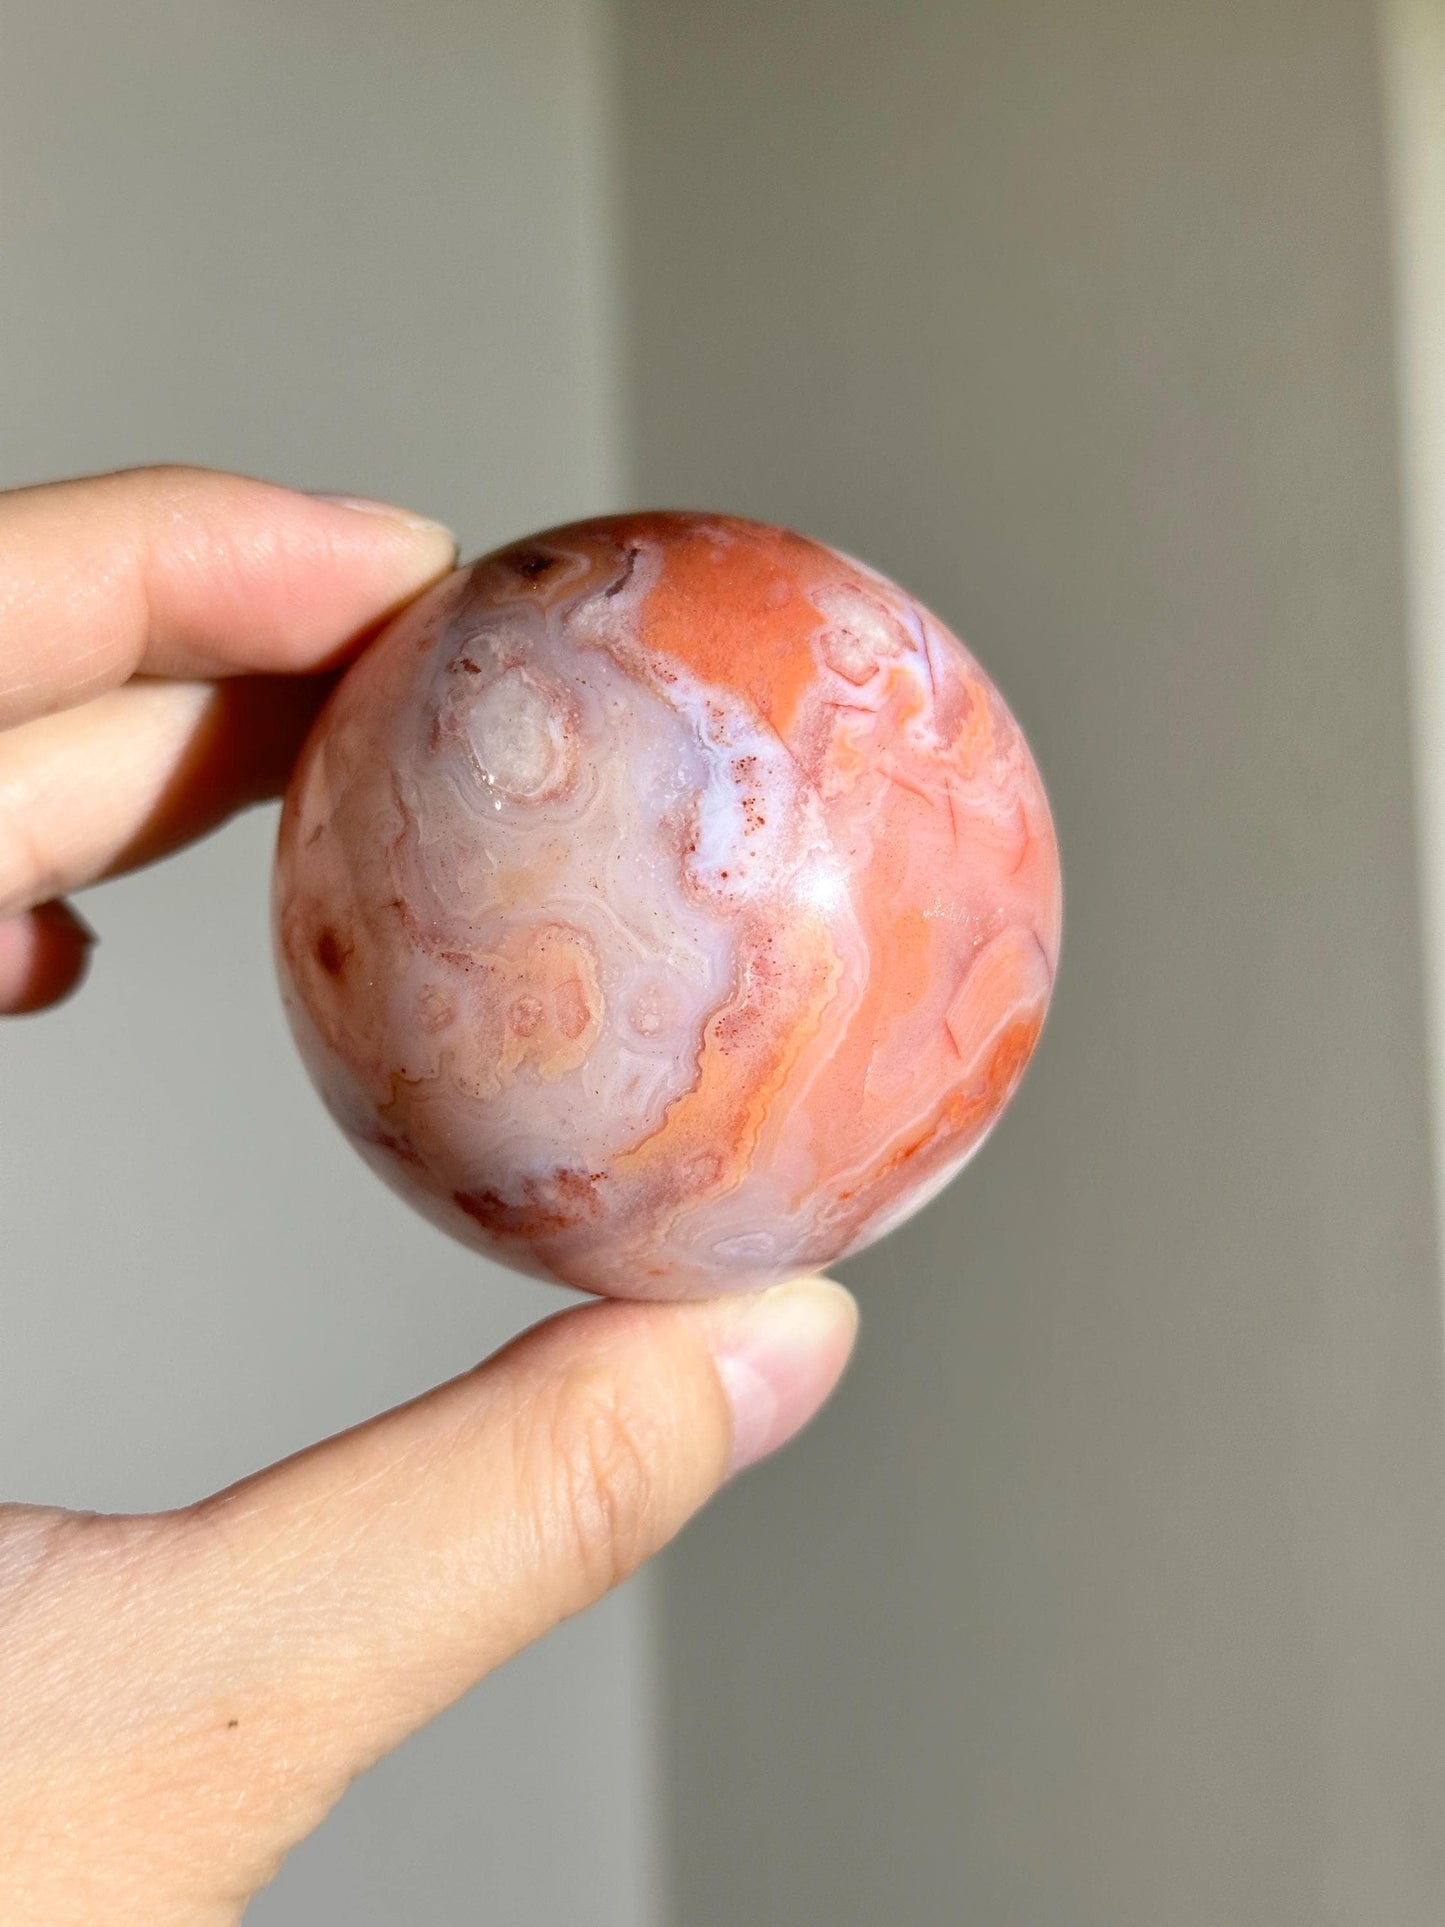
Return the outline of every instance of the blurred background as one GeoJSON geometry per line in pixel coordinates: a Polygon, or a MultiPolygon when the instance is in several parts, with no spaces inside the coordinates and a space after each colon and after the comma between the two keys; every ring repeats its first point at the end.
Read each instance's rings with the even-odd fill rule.
{"type": "MultiPolygon", "coordinates": [[[[402,501],[452,524],[470,553],[537,526],[628,503],[712,507],[794,524],[895,574],[976,647],[1026,725],[1062,834],[1067,912],[1061,984],[1040,1057],[987,1151],[928,1213],[844,1271],[864,1304],[863,1349],[841,1396],[796,1448],[726,1493],[649,1575],[525,1655],[358,1785],[247,1916],[258,1923],[518,1927],[1437,1927],[1445,1909],[1445,1417],[1438,1239],[1445,1042],[1445,0],[296,0],[0,0],[0,486],[167,459],[402,501]]],[[[375,1184],[322,1115],[286,1039],[268,960],[269,809],[177,860],[81,900],[103,938],[83,997],[0,1032],[0,1492],[37,1501],[129,1510],[181,1502],[456,1372],[562,1299],[452,1248],[375,1184]]]]}

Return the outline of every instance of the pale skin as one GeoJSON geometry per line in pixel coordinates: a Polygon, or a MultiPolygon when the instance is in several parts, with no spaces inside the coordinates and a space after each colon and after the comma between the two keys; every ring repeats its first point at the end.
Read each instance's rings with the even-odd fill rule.
{"type": "MultiPolygon", "coordinates": [[[[784,1442],[812,1416],[844,1371],[857,1323],[851,1298],[827,1280],[802,1280],[758,1295],[689,1305],[599,1304],[567,1310],[427,1395],[174,1512],[116,1517],[0,1503],[0,1917],[11,1927],[96,1923],[213,1927],[233,1921],[357,1776],[508,1657],[620,1581],[672,1537],[729,1475],[784,1442]]],[[[67,895],[183,845],[281,786],[327,678],[384,618],[454,564],[447,532],[398,510],[346,506],[214,471],[164,467],[0,493],[0,1014],[37,1013],[79,987],[91,942],[67,895]]]]}

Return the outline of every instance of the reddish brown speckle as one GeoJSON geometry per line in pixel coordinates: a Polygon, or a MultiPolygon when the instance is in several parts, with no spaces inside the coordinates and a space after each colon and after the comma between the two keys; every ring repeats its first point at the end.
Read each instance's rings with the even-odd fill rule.
{"type": "Polygon", "coordinates": [[[597,1195],[601,1174],[563,1169],[547,1183],[529,1179],[523,1182],[519,1200],[509,1200],[493,1188],[453,1192],[452,1202],[490,1234],[504,1238],[529,1240],[554,1235],[599,1217],[602,1205],[597,1195]]]}
{"type": "Polygon", "coordinates": [[[424,1160],[408,1141],[393,1133],[382,1132],[367,1141],[377,1148],[388,1152],[410,1168],[421,1170],[425,1168],[424,1160]]]}

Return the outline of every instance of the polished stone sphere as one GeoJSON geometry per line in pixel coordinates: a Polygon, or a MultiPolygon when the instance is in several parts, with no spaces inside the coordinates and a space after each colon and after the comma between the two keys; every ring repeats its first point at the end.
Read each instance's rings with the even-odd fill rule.
{"type": "Polygon", "coordinates": [[[1058,959],[1061,899],[1056,840],[1041,780],[1018,726],[972,655],[925,609],[872,569],[798,534],[722,515],[638,512],[548,531],[457,570],[396,618],[344,676],[306,744],[284,806],[274,888],[276,948],[285,1004],[302,1054],[332,1114],[373,1169],[447,1231],[517,1269],[611,1296],[663,1299],[758,1285],[819,1268],[870,1243],[931,1199],[979,1147],[1019,1082],[1042,1026],[1058,959]]]}

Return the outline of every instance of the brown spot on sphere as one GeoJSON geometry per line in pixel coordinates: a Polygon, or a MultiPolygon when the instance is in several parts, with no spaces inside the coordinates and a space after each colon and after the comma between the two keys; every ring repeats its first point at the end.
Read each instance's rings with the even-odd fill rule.
{"type": "Polygon", "coordinates": [[[339,977],[344,969],[349,952],[342,945],[334,930],[328,926],[322,930],[316,940],[315,953],[318,964],[329,977],[339,977]]]}

